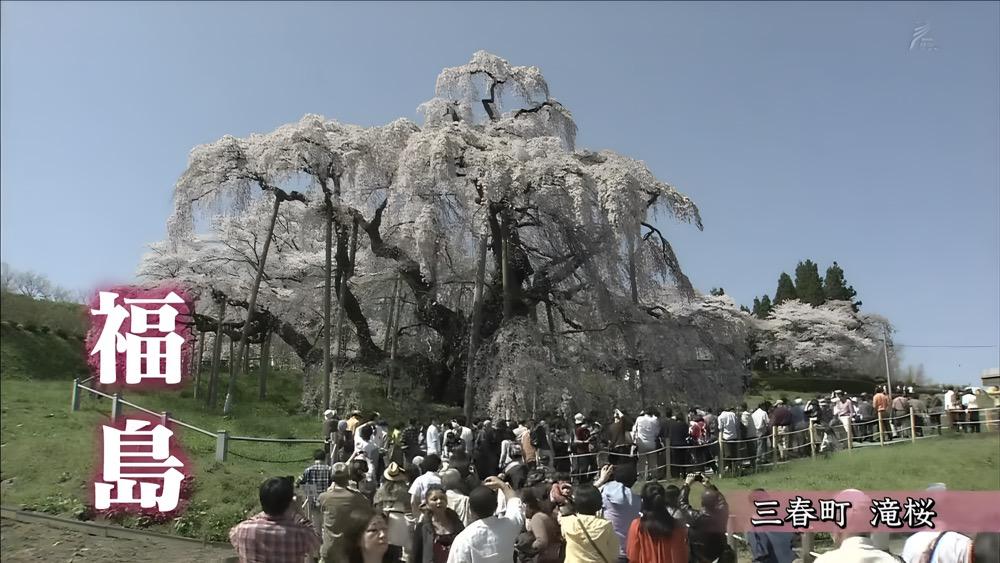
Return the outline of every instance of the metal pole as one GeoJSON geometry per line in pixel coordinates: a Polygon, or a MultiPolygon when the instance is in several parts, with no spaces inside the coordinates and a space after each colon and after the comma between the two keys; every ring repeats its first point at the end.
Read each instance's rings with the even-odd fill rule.
{"type": "Polygon", "coordinates": [[[884,431],[883,412],[879,410],[878,415],[878,420],[879,438],[880,446],[884,446],[884,431]]]}
{"type": "Polygon", "coordinates": [[[847,427],[847,447],[849,451],[853,451],[853,422],[848,422],[847,427]]]}
{"type": "Polygon", "coordinates": [[[73,385],[71,405],[71,412],[79,411],[80,406],[80,388],[79,390],[80,378],[74,378],[73,385]]]}
{"type": "Polygon", "coordinates": [[[228,451],[229,432],[225,430],[221,430],[217,432],[217,439],[215,457],[216,461],[222,462],[226,460],[228,451]]]}
{"type": "Polygon", "coordinates": [[[885,358],[885,362],[887,386],[887,393],[890,403],[892,400],[892,391],[891,376],[888,352],[887,343],[887,329],[883,326],[883,346],[885,358]]]}
{"type": "Polygon", "coordinates": [[[718,455],[718,460],[719,474],[720,478],[724,475],[725,471],[724,458],[724,440],[722,435],[720,431],[718,441],[719,450],[718,455]]]}
{"type": "Polygon", "coordinates": [[[912,407],[909,409],[910,425],[910,433],[911,443],[915,443],[916,435],[916,430],[915,413],[912,407]]]}
{"type": "Polygon", "coordinates": [[[779,461],[779,456],[777,436],[777,426],[772,426],[772,440],[773,456],[774,464],[777,468],[779,461]]]}
{"type": "Polygon", "coordinates": [[[814,460],[816,456],[816,449],[814,427],[814,421],[810,419],[809,424],[809,435],[811,456],[814,460]]]}
{"type": "Polygon", "coordinates": [[[113,424],[116,423],[121,415],[121,404],[120,402],[121,398],[120,393],[115,393],[112,398],[111,420],[113,424]]]}
{"type": "Polygon", "coordinates": [[[810,532],[805,532],[802,537],[802,548],[801,558],[804,563],[811,563],[815,560],[811,554],[814,544],[814,534],[810,532]]]}

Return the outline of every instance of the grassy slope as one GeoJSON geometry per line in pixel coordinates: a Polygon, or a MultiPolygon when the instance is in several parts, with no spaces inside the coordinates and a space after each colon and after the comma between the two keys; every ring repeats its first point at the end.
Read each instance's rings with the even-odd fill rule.
{"type": "MultiPolygon", "coordinates": [[[[88,496],[89,479],[96,469],[96,430],[107,419],[110,401],[86,396],[79,412],[69,413],[71,378],[84,369],[80,340],[18,330],[4,324],[0,344],[0,449],[1,502],[62,514],[81,513],[88,496]]],[[[1000,489],[998,471],[998,434],[975,437],[956,437],[925,441],[914,446],[901,444],[882,449],[870,448],[824,460],[795,462],[770,473],[720,481],[723,491],[752,488],[833,490],[850,487],[874,489],[920,489],[932,482],[946,482],[951,489],[1000,489]]],[[[229,461],[221,464],[214,461],[214,439],[178,427],[177,432],[196,474],[192,508],[174,525],[154,526],[161,531],[172,531],[189,536],[223,540],[229,527],[257,508],[256,489],[266,476],[296,474],[305,467],[314,445],[292,446],[233,442],[229,461]]],[[[125,399],[155,411],[169,410],[175,417],[211,431],[226,429],[233,435],[312,438],[319,434],[319,419],[297,413],[300,387],[294,374],[274,374],[269,382],[270,398],[262,403],[256,400],[256,378],[245,378],[238,385],[236,408],[231,418],[207,410],[192,399],[190,389],[172,392],[128,393],[125,399]]],[[[423,403],[387,404],[379,395],[376,378],[364,376],[358,389],[363,401],[392,420],[444,411],[442,407],[423,403]]]]}
{"type": "MultiPolygon", "coordinates": [[[[88,497],[89,481],[97,466],[97,428],[109,418],[110,400],[84,394],[79,412],[70,413],[71,378],[85,370],[80,341],[49,334],[32,333],[3,325],[0,343],[0,449],[0,493],[4,504],[19,505],[58,514],[83,514],[88,497]]],[[[224,540],[226,531],[248,513],[257,510],[256,490],[264,477],[299,474],[310,462],[316,444],[283,445],[237,441],[230,443],[230,459],[223,463],[214,462],[215,439],[177,426],[175,430],[195,471],[195,490],[190,511],[171,530],[166,526],[154,526],[161,531],[173,531],[194,537],[224,540]]],[[[302,388],[295,374],[275,373],[269,379],[269,399],[257,401],[257,376],[241,378],[236,389],[236,406],[231,416],[225,417],[193,400],[190,386],[180,391],[126,392],[124,399],[156,412],[169,411],[174,418],[210,431],[228,430],[231,435],[280,438],[319,438],[321,427],[318,417],[300,414],[297,407],[302,388]]],[[[364,375],[353,378],[364,404],[379,411],[392,422],[411,416],[426,416],[432,412],[456,414],[455,410],[428,403],[389,404],[379,396],[378,382],[372,376],[364,375]]]]}

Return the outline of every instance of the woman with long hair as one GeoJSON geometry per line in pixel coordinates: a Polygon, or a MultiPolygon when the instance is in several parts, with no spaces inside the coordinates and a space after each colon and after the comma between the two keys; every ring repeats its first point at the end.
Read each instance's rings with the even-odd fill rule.
{"type": "Polygon", "coordinates": [[[350,513],[344,528],[347,558],[347,563],[398,563],[398,559],[389,550],[387,521],[384,514],[368,509],[354,511],[350,513]]]}
{"type": "Polygon", "coordinates": [[[552,516],[552,503],[545,499],[535,489],[527,488],[521,492],[521,499],[524,506],[526,519],[526,531],[519,537],[515,546],[518,563],[560,563],[562,559],[562,543],[558,524],[552,516]]]}
{"type": "Polygon", "coordinates": [[[413,536],[412,548],[409,554],[409,563],[447,563],[449,552],[454,539],[464,527],[460,518],[456,512],[448,507],[448,499],[444,488],[439,485],[432,485],[427,488],[424,506],[425,516],[415,529],[413,536]]]}
{"type": "Polygon", "coordinates": [[[648,482],[643,488],[641,498],[642,515],[633,521],[628,532],[626,551],[629,563],[687,563],[689,551],[685,526],[673,518],[664,487],[656,482],[648,482]]]}

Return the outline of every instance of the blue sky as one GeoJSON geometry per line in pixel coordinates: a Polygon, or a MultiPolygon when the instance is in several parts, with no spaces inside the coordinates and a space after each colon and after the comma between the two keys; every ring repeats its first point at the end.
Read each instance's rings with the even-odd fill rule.
{"type": "MultiPolygon", "coordinates": [[[[778,275],[808,257],[825,267],[837,259],[869,311],[883,313],[898,326],[897,342],[914,345],[995,345],[1000,335],[1000,3],[690,4],[501,4],[35,3],[2,3],[0,167],[3,259],[17,269],[41,271],[63,286],[76,288],[129,279],[146,244],[163,238],[172,189],[192,147],[227,134],[263,133],[311,112],[362,125],[382,124],[400,116],[416,118],[415,107],[430,96],[440,68],[462,64],[478,49],[490,50],[515,64],[540,66],[555,97],[571,109],[579,127],[578,146],[612,149],[646,161],[657,174],[691,196],[700,206],[706,230],[679,224],[665,225],[684,268],[699,289],[721,286],[741,304],[775,288],[778,275]],[[926,23],[935,49],[910,48],[915,26],[926,23]]],[[[904,362],[920,364],[939,382],[969,382],[1000,362],[996,348],[906,348],[904,362]]]]}

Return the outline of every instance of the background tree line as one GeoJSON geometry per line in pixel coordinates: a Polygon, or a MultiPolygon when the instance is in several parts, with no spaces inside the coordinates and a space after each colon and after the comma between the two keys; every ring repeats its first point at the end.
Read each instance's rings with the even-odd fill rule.
{"type": "Polygon", "coordinates": [[[71,290],[55,284],[44,275],[33,271],[18,271],[5,262],[0,265],[0,288],[3,292],[18,294],[37,299],[60,302],[84,303],[86,297],[85,292],[77,290],[71,290]]]}
{"type": "Polygon", "coordinates": [[[831,301],[850,301],[854,312],[858,312],[862,304],[860,300],[854,301],[858,294],[853,287],[846,282],[843,270],[836,261],[827,269],[825,278],[819,275],[818,265],[809,259],[797,263],[794,282],[786,271],[780,274],[773,299],[767,294],[754,299],[751,312],[757,319],[766,319],[777,305],[789,300],[795,299],[815,307],[831,301]]]}

